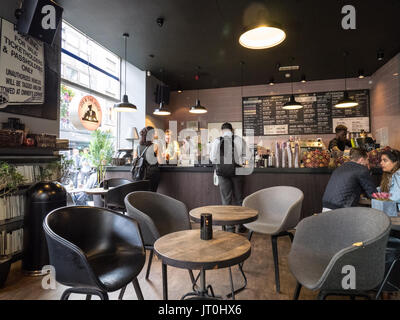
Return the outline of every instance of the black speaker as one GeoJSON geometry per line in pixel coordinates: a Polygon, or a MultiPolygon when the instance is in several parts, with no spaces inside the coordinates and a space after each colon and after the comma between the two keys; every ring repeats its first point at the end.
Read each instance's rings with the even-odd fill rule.
{"type": "Polygon", "coordinates": [[[155,103],[157,104],[161,104],[159,103],[163,102],[168,105],[169,104],[170,94],[170,90],[168,86],[157,85],[156,91],[155,94],[155,103]]]}
{"type": "Polygon", "coordinates": [[[21,10],[18,10],[19,14],[17,25],[17,29],[19,33],[29,35],[49,44],[52,45],[57,30],[62,19],[63,8],[50,0],[24,0],[21,10]]]}

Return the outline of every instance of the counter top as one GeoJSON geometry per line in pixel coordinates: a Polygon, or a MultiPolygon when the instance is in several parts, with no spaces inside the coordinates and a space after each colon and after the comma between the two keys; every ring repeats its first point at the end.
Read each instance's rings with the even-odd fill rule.
{"type": "MultiPolygon", "coordinates": [[[[253,173],[265,173],[296,174],[331,174],[333,170],[326,168],[255,168],[253,173]]],[[[211,167],[196,167],[190,166],[192,167],[174,166],[160,166],[161,172],[213,172],[215,168],[211,167]]],[[[110,172],[128,172],[131,170],[131,166],[110,166],[105,169],[110,172]]]]}

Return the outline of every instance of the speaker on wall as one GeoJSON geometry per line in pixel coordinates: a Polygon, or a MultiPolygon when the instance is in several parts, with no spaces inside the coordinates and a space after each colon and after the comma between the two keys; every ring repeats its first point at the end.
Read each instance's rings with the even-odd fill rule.
{"type": "Polygon", "coordinates": [[[159,103],[163,102],[168,105],[169,104],[170,94],[170,90],[168,86],[157,85],[156,91],[155,94],[155,103],[157,104],[161,104],[159,103]]]}
{"type": "Polygon", "coordinates": [[[18,20],[17,25],[17,29],[19,33],[29,35],[49,44],[52,45],[58,27],[62,19],[63,8],[58,5],[54,2],[50,0],[24,0],[21,9],[17,9],[16,14],[18,20]]]}

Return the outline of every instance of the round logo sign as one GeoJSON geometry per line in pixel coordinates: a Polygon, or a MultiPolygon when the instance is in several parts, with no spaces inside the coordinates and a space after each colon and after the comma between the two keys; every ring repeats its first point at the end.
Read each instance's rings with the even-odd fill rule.
{"type": "Polygon", "coordinates": [[[79,101],[78,112],[79,118],[81,123],[85,129],[92,131],[96,130],[101,124],[102,118],[102,111],[99,102],[92,96],[85,96],[79,101]]]}

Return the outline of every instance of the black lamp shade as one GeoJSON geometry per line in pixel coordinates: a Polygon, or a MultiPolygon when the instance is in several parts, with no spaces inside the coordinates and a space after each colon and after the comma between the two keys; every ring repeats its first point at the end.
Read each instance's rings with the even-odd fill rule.
{"type": "Polygon", "coordinates": [[[170,115],[171,113],[168,109],[164,104],[165,103],[161,102],[159,108],[155,109],[156,110],[152,113],[155,115],[170,115]]]}
{"type": "Polygon", "coordinates": [[[337,108],[351,108],[357,106],[358,104],[357,102],[349,97],[348,91],[346,91],[345,90],[343,99],[342,99],[334,106],[337,108]]]}
{"type": "Polygon", "coordinates": [[[293,110],[302,109],[303,107],[303,105],[295,100],[295,98],[293,94],[292,94],[288,102],[286,102],[282,108],[286,110],[293,110]]]}
{"type": "Polygon", "coordinates": [[[203,106],[201,106],[200,101],[198,98],[196,101],[196,105],[191,107],[189,111],[190,113],[199,114],[207,113],[207,109],[203,106]]]}
{"type": "Polygon", "coordinates": [[[118,112],[135,112],[137,111],[137,107],[129,102],[127,94],[123,96],[123,101],[118,103],[114,105],[114,109],[118,112]]]}

